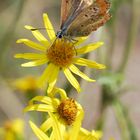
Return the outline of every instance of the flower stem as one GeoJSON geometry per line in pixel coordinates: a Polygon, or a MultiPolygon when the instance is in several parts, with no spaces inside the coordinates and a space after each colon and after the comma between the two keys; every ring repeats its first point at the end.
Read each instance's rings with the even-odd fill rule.
{"type": "Polygon", "coordinates": [[[123,140],[130,140],[128,139],[133,140],[138,140],[138,136],[137,135],[136,130],[130,118],[129,117],[128,111],[126,107],[118,100],[117,100],[114,102],[114,106],[116,113],[117,118],[119,123],[122,130],[121,133],[122,131],[122,136],[123,140]]]}
{"type": "Polygon", "coordinates": [[[106,62],[108,68],[111,69],[112,65],[112,59],[109,58],[112,58],[115,47],[115,37],[116,31],[115,33],[116,29],[115,31],[116,25],[116,15],[113,16],[115,16],[112,22],[109,27],[110,32],[109,36],[110,34],[110,44],[108,49],[107,47],[107,51],[106,62]]]}
{"type": "Polygon", "coordinates": [[[9,47],[11,45],[9,45],[11,42],[14,36],[15,30],[17,26],[16,26],[21,16],[21,14],[23,10],[24,5],[26,1],[27,0],[20,0],[18,4],[18,7],[15,18],[14,17],[13,21],[5,34],[1,39],[0,42],[1,47],[0,48],[0,59],[1,57],[0,61],[4,60],[2,59],[4,56],[6,51],[9,47]]]}
{"type": "Polygon", "coordinates": [[[135,127],[134,127],[133,123],[130,118],[128,113],[128,109],[119,101],[118,102],[121,108],[126,121],[128,127],[130,140],[138,140],[138,138],[135,127]]]}
{"type": "Polygon", "coordinates": [[[105,112],[106,107],[105,107],[101,109],[100,115],[98,120],[97,121],[95,128],[95,130],[103,131],[105,119],[105,114],[106,110],[105,112]]]}
{"type": "Polygon", "coordinates": [[[125,140],[130,140],[129,137],[129,133],[127,125],[126,120],[123,114],[122,109],[119,103],[118,102],[114,102],[113,104],[116,116],[117,119],[121,130],[120,132],[121,132],[122,139],[125,140]]]}
{"type": "Polygon", "coordinates": [[[137,5],[140,5],[140,1],[138,0],[133,0],[131,1],[132,5],[132,10],[131,21],[128,33],[127,41],[126,44],[123,56],[123,58],[118,71],[120,72],[124,72],[128,62],[128,60],[135,42],[136,36],[138,30],[137,26],[138,28],[139,18],[139,6],[137,5]]]}

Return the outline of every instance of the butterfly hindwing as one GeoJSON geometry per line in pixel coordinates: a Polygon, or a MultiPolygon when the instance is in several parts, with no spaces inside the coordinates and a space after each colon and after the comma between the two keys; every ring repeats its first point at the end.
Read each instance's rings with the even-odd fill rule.
{"type": "Polygon", "coordinates": [[[95,1],[88,7],[83,10],[73,21],[70,25],[67,31],[67,35],[74,36],[85,36],[89,35],[92,31],[94,31],[99,27],[103,25],[107,21],[110,19],[110,14],[108,12],[110,7],[110,3],[106,0],[97,0],[95,1]]]}
{"type": "Polygon", "coordinates": [[[92,24],[89,24],[83,28],[82,29],[79,33],[79,34],[76,35],[79,36],[86,36],[90,34],[91,32],[95,31],[100,27],[104,25],[111,17],[112,16],[108,13],[107,13],[103,16],[99,16],[97,20],[93,22],[90,23],[92,24]]]}

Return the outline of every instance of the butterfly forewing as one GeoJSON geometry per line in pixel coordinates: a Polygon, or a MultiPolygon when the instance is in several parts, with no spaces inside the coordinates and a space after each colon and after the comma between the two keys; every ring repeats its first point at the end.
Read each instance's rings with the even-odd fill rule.
{"type": "Polygon", "coordinates": [[[63,27],[67,28],[71,23],[82,11],[83,10],[87,7],[93,3],[93,0],[62,0],[61,9],[61,29],[63,29],[63,27]]]}
{"type": "Polygon", "coordinates": [[[110,7],[110,3],[106,0],[97,0],[93,2],[92,5],[91,5],[87,7],[83,10],[78,15],[69,26],[67,30],[67,35],[74,36],[85,36],[89,35],[92,31],[94,31],[105,23],[110,19],[110,14],[108,12],[110,7]]]}
{"type": "Polygon", "coordinates": [[[72,5],[72,1],[74,0],[62,0],[61,5],[61,25],[62,27],[64,23],[68,17],[68,15],[70,12],[71,7],[72,5]]]}

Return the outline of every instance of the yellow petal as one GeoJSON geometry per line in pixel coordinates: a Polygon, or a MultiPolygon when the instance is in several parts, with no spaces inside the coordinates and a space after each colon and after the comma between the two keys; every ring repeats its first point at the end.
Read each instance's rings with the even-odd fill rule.
{"type": "MultiPolygon", "coordinates": [[[[12,124],[11,128],[12,127],[11,129],[13,130],[10,130],[17,134],[21,135],[21,136],[25,134],[23,134],[24,130],[24,124],[25,122],[21,119],[15,119],[14,121],[13,119],[11,126],[12,124]]],[[[8,138],[8,140],[9,140],[9,139],[8,138]]]]}
{"type": "Polygon", "coordinates": [[[81,113],[80,111],[76,118],[75,123],[74,121],[73,126],[70,133],[70,140],[77,140],[78,138],[79,133],[82,122],[84,115],[84,113],[81,109],[81,113]]]}
{"type": "Polygon", "coordinates": [[[53,132],[50,136],[50,140],[55,140],[55,136],[53,132]]]}
{"type": "Polygon", "coordinates": [[[48,80],[49,86],[47,91],[48,91],[49,94],[53,89],[56,83],[58,77],[59,71],[59,67],[58,67],[54,65],[51,70],[52,71],[51,75],[48,80]]]}
{"type": "MultiPolygon", "coordinates": [[[[88,140],[86,139],[89,134],[90,134],[86,129],[82,128],[80,128],[78,139],[81,140],[88,140]]],[[[93,140],[94,140],[94,139],[93,138],[93,140]]]]}
{"type": "MultiPolygon", "coordinates": [[[[32,33],[36,39],[40,42],[47,48],[48,48],[50,44],[48,40],[37,30],[33,30],[32,33]]],[[[34,27],[26,25],[25,28],[29,30],[36,29],[34,27]]]]}
{"type": "Polygon", "coordinates": [[[92,130],[91,132],[92,136],[96,137],[96,139],[101,139],[103,135],[102,131],[96,131],[92,130]]]}
{"type": "Polygon", "coordinates": [[[40,129],[44,132],[46,132],[52,127],[53,121],[51,118],[48,118],[40,127],[40,129]]]}
{"type": "Polygon", "coordinates": [[[13,57],[17,58],[30,59],[28,60],[37,59],[42,59],[47,57],[45,56],[47,55],[43,54],[29,53],[25,53],[21,54],[17,54],[13,57]]]}
{"type": "Polygon", "coordinates": [[[33,131],[40,140],[50,140],[48,136],[40,129],[31,121],[29,122],[31,127],[33,131]]]}
{"type": "MultiPolygon", "coordinates": [[[[91,132],[83,128],[80,128],[80,130],[79,134],[78,139],[82,139],[83,137],[83,140],[100,140],[101,136],[102,135],[99,136],[98,132],[93,131],[91,132]]],[[[101,134],[101,133],[100,132],[100,134],[101,134]]]]}
{"type": "Polygon", "coordinates": [[[72,65],[70,65],[69,68],[72,72],[84,79],[90,82],[95,82],[95,80],[91,79],[77,68],[76,66],[72,65]]]}
{"type": "Polygon", "coordinates": [[[81,91],[80,86],[78,82],[74,76],[72,74],[69,69],[65,68],[63,68],[63,71],[66,77],[71,84],[77,91],[78,92],[80,92],[81,91]]]}
{"type": "Polygon", "coordinates": [[[87,40],[88,37],[78,37],[76,38],[77,42],[76,41],[75,46],[77,46],[84,42],[86,40],[87,40]]]}
{"type": "MultiPolygon", "coordinates": [[[[54,84],[53,82],[56,82],[56,77],[55,76],[57,75],[57,71],[58,69],[54,64],[50,63],[44,71],[42,75],[39,80],[39,86],[42,86],[46,83],[44,82],[48,82],[48,81],[53,83],[54,84]],[[53,76],[51,79],[52,74],[53,76]],[[52,81],[53,80],[55,81],[52,81]]],[[[52,89],[51,85],[50,86],[52,89]]]]}
{"type": "Polygon", "coordinates": [[[89,44],[85,46],[78,49],[76,49],[77,54],[84,54],[92,51],[96,49],[102,45],[103,45],[103,42],[98,42],[96,43],[92,44],[94,43],[90,44],[89,44]]]}
{"type": "Polygon", "coordinates": [[[49,116],[52,118],[53,122],[53,133],[55,134],[55,138],[57,138],[57,140],[63,140],[62,134],[61,131],[61,125],[56,117],[53,113],[49,113],[49,116]]]}
{"type": "Polygon", "coordinates": [[[59,105],[59,100],[54,99],[49,97],[43,96],[37,96],[35,97],[29,101],[29,103],[30,105],[34,103],[35,102],[39,102],[44,103],[48,105],[50,105],[56,107],[59,105]]]}
{"type": "Polygon", "coordinates": [[[48,79],[51,75],[52,70],[51,72],[52,64],[51,63],[49,64],[48,65],[39,79],[38,84],[40,85],[38,86],[42,86],[46,83],[44,82],[48,82],[48,79]]]}
{"type": "Polygon", "coordinates": [[[26,39],[19,39],[19,41],[18,39],[16,43],[23,43],[29,47],[30,47],[37,50],[44,52],[46,52],[47,47],[46,49],[46,47],[36,43],[30,40],[26,39]]]}
{"type": "Polygon", "coordinates": [[[37,77],[34,77],[30,75],[28,76],[26,76],[22,78],[19,78],[15,80],[12,82],[12,86],[16,89],[25,93],[30,90],[37,90],[38,89],[37,82],[37,77]]]}
{"type": "Polygon", "coordinates": [[[48,62],[48,59],[46,58],[38,60],[37,60],[25,63],[20,66],[24,67],[32,67],[42,65],[48,62]]]}
{"type": "Polygon", "coordinates": [[[50,97],[54,98],[56,94],[59,94],[61,98],[61,100],[67,99],[67,95],[65,91],[65,90],[58,88],[54,88],[53,91],[48,94],[50,97]]]}
{"type": "Polygon", "coordinates": [[[52,40],[56,37],[55,32],[51,23],[47,14],[43,14],[43,17],[46,30],[50,39],[51,40],[52,40]]]}
{"type": "Polygon", "coordinates": [[[102,64],[100,64],[94,61],[89,60],[82,58],[75,58],[74,61],[75,64],[82,66],[86,66],[90,68],[104,69],[106,68],[106,66],[102,64]]]}
{"type": "Polygon", "coordinates": [[[24,112],[30,111],[34,111],[47,112],[56,112],[56,110],[53,106],[42,104],[34,104],[36,105],[31,105],[27,106],[24,110],[24,112]]]}

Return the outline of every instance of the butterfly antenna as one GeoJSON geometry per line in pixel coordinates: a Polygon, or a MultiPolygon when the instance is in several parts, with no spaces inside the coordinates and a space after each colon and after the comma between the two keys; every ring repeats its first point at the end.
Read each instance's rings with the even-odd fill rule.
{"type": "Polygon", "coordinates": [[[32,28],[31,31],[42,30],[53,30],[53,29],[41,28],[32,28]]]}

